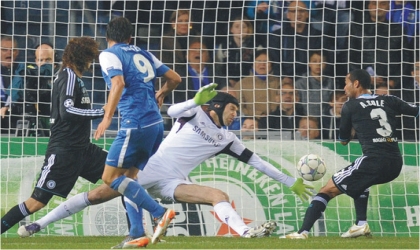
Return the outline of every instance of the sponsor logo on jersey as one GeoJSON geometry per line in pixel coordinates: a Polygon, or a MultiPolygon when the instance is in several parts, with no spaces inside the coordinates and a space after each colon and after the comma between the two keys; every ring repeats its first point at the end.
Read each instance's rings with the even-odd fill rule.
{"type": "MultiPolygon", "coordinates": [[[[214,147],[219,147],[220,145],[220,143],[216,142],[216,141],[213,137],[209,135],[202,129],[197,126],[195,126],[191,129],[199,135],[206,141],[211,144],[213,144],[214,147]]],[[[220,140],[222,139],[219,139],[219,135],[217,135],[218,139],[220,140]]],[[[220,137],[223,138],[223,137],[224,136],[220,137]]]]}
{"type": "Polygon", "coordinates": [[[90,104],[90,98],[88,97],[82,97],[81,102],[81,104],[90,104]]]}
{"type": "Polygon", "coordinates": [[[398,142],[398,138],[396,137],[393,138],[389,137],[383,137],[379,138],[374,138],[371,140],[375,143],[386,142],[398,142]]]}

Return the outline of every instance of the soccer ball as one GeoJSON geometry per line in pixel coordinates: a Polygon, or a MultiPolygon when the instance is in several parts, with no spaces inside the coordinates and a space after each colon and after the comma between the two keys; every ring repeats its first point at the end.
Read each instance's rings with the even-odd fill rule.
{"type": "Polygon", "coordinates": [[[325,175],[326,171],[326,165],[323,159],[317,155],[315,154],[309,154],[302,156],[296,167],[299,174],[302,178],[308,181],[315,181],[320,179],[325,175]]]}

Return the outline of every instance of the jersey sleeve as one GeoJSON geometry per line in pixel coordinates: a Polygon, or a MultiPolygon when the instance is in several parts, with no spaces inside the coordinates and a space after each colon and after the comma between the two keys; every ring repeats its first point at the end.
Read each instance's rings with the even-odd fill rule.
{"type": "Polygon", "coordinates": [[[296,180],[296,179],[290,176],[285,174],[268,162],[263,160],[259,156],[254,153],[251,157],[247,163],[263,173],[275,180],[289,187],[293,185],[296,180]]]}
{"type": "Polygon", "coordinates": [[[343,106],[342,108],[341,115],[340,127],[339,132],[339,140],[342,141],[349,141],[351,138],[351,133],[352,125],[351,118],[351,114],[349,102],[346,102],[343,106]]]}
{"type": "Polygon", "coordinates": [[[389,96],[393,102],[396,107],[398,112],[401,114],[413,116],[418,117],[420,114],[420,107],[415,105],[416,104],[410,104],[406,102],[398,97],[394,96],[389,96]]]}
{"type": "Polygon", "coordinates": [[[296,179],[287,175],[283,173],[271,164],[269,162],[265,161],[253,152],[245,147],[241,141],[234,135],[234,140],[222,151],[219,153],[224,153],[232,156],[243,162],[248,164],[252,166],[256,169],[260,171],[273,179],[282,183],[289,187],[293,185],[296,179]]]}
{"type": "Polygon", "coordinates": [[[77,76],[73,73],[69,73],[65,84],[57,84],[60,88],[59,105],[60,105],[59,110],[60,115],[64,120],[73,121],[78,121],[88,119],[93,119],[102,117],[104,114],[104,109],[83,109],[75,107],[75,88],[77,81],[77,76]]]}
{"type": "Polygon", "coordinates": [[[169,107],[168,111],[167,112],[168,115],[174,118],[184,117],[188,117],[192,116],[197,113],[197,109],[202,107],[197,106],[194,101],[195,100],[187,100],[187,101],[175,104],[169,107]]]}
{"type": "Polygon", "coordinates": [[[118,75],[123,75],[122,64],[121,60],[118,57],[118,56],[113,53],[107,51],[103,51],[99,56],[99,60],[101,68],[104,74],[108,76],[110,79],[115,76],[118,75]]]}
{"type": "Polygon", "coordinates": [[[152,59],[156,69],[156,75],[159,77],[164,75],[170,68],[164,64],[152,54],[153,53],[148,52],[150,55],[152,59]]]}

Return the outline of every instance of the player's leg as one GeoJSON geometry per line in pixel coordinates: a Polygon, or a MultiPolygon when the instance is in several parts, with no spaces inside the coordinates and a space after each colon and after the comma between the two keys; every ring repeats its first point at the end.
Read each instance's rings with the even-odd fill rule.
{"type": "Polygon", "coordinates": [[[27,228],[39,227],[40,230],[46,227],[50,224],[56,221],[60,220],[85,209],[87,206],[99,204],[110,200],[116,197],[120,196],[120,194],[110,188],[105,184],[103,184],[98,187],[88,192],[81,193],[74,196],[66,200],[54,209],[48,213],[43,217],[27,226],[21,226],[18,231],[19,236],[23,237],[27,237],[37,232],[29,231],[28,232],[27,228]]]}
{"type": "Polygon", "coordinates": [[[303,223],[298,233],[308,233],[312,227],[316,220],[320,218],[322,214],[325,210],[329,201],[336,196],[341,194],[341,192],[335,185],[332,179],[330,179],[325,186],[321,188],[319,192],[313,199],[306,212],[303,223]]]}
{"type": "MultiPolygon", "coordinates": [[[[75,157],[67,152],[63,153],[62,152],[56,154],[48,153],[45,157],[43,166],[34,190],[30,198],[26,201],[17,205],[10,210],[2,218],[1,232],[3,233],[27,216],[41,209],[49,202],[53,195],[56,195],[62,197],[66,197],[73,187],[78,177],[79,169],[75,167],[79,162],[79,158],[75,157]]],[[[35,227],[35,231],[38,230],[39,229],[35,227]]],[[[75,152],[78,154],[82,152],[75,152]]]]}
{"type": "Polygon", "coordinates": [[[364,157],[357,172],[361,172],[358,184],[364,187],[368,187],[358,196],[354,196],[354,201],[356,213],[356,222],[348,231],[341,235],[341,237],[349,238],[353,238],[361,236],[371,236],[371,231],[367,221],[367,209],[369,193],[369,187],[373,185],[385,183],[389,182],[397,178],[400,173],[402,166],[402,158],[398,156],[397,157],[375,156],[371,156],[367,157],[364,157]]]}
{"type": "MultiPolygon", "coordinates": [[[[325,186],[321,188],[317,195],[312,199],[311,203],[307,209],[304,218],[303,223],[298,232],[286,235],[285,238],[292,239],[308,239],[308,234],[311,229],[316,221],[320,218],[322,214],[325,210],[330,199],[334,198],[336,196],[341,194],[342,192],[337,188],[332,179],[330,179],[325,186]]],[[[282,238],[285,236],[281,237],[282,238]]]]}
{"type": "Polygon", "coordinates": [[[103,175],[104,182],[136,204],[140,208],[144,208],[159,222],[152,239],[152,243],[156,243],[158,238],[165,232],[168,225],[175,215],[174,211],[170,209],[166,209],[150,197],[142,186],[134,180],[139,169],[143,169],[148,160],[156,150],[162,140],[163,134],[163,125],[160,123],[145,128],[141,128],[120,130],[109,151],[103,175]]]}
{"type": "Polygon", "coordinates": [[[51,193],[44,192],[36,188],[33,193],[37,193],[36,199],[40,199],[39,194],[43,193],[41,199],[43,202],[33,199],[34,195],[30,198],[23,202],[11,208],[1,219],[1,234],[2,234],[18,223],[20,221],[26,217],[38,211],[44,207],[53,196],[51,193]]]}
{"type": "Polygon", "coordinates": [[[359,197],[355,198],[354,199],[354,203],[356,214],[356,221],[354,225],[346,232],[341,235],[341,237],[348,238],[353,238],[358,237],[363,235],[368,236],[372,235],[371,234],[369,226],[367,222],[367,211],[369,192],[369,188],[367,188],[359,197]]]}
{"type": "Polygon", "coordinates": [[[361,226],[367,223],[367,212],[368,200],[370,192],[370,190],[368,187],[358,198],[354,199],[354,202],[356,214],[356,225],[361,226]]]}
{"type": "Polygon", "coordinates": [[[176,201],[197,204],[209,204],[213,205],[215,213],[216,213],[220,221],[227,224],[239,235],[245,237],[260,237],[269,235],[275,228],[276,224],[273,222],[268,222],[259,227],[251,228],[246,225],[238,213],[233,208],[229,201],[229,196],[221,190],[210,187],[193,184],[179,184],[174,191],[174,197],[176,201]]]}
{"type": "MultiPolygon", "coordinates": [[[[120,195],[120,194],[110,188],[105,184],[103,184],[98,187],[88,192],[78,194],[65,201],[46,215],[30,225],[39,226],[41,230],[51,223],[67,217],[82,210],[88,206],[102,203],[110,200],[120,195]]],[[[81,169],[80,176],[94,183],[95,183],[101,178],[107,154],[103,149],[91,143],[85,150],[82,164],[78,167],[81,169]]],[[[26,237],[31,235],[32,233],[24,229],[29,226],[23,226],[19,228],[18,233],[21,237],[26,237]]]]}
{"type": "Polygon", "coordinates": [[[129,231],[129,235],[126,236],[124,240],[117,245],[112,247],[112,249],[131,248],[135,248],[146,247],[149,243],[151,239],[149,235],[146,235],[143,225],[143,212],[142,208],[140,208],[133,202],[123,196],[123,205],[126,210],[127,219],[129,231]],[[132,220],[135,223],[131,223],[132,220]]]}

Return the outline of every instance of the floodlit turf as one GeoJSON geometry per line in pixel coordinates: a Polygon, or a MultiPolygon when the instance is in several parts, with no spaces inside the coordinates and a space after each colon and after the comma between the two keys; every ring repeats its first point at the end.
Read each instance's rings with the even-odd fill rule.
{"type": "MultiPolygon", "coordinates": [[[[147,249],[419,249],[419,237],[374,237],[370,238],[362,237],[354,239],[345,239],[338,237],[312,237],[307,240],[296,240],[280,239],[276,237],[246,239],[242,238],[216,237],[164,237],[166,241],[153,245],[148,245],[147,249]]],[[[119,243],[124,237],[61,237],[46,237],[12,238],[1,238],[1,249],[107,249],[119,243]]]]}

